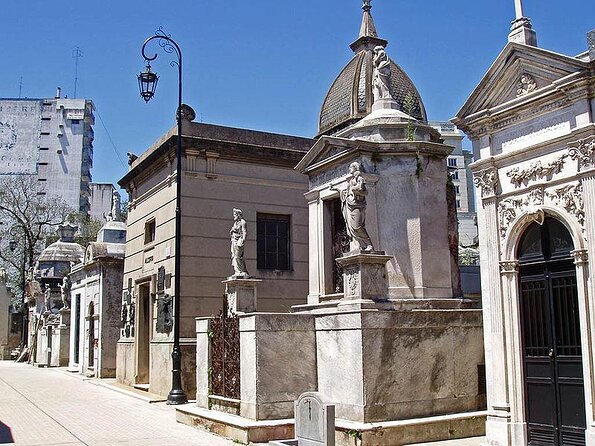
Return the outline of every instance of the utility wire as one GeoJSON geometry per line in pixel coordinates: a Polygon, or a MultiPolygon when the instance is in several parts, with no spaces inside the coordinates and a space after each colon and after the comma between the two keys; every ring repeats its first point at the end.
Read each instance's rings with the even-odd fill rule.
{"type": "Polygon", "coordinates": [[[95,110],[96,114],[100,121],[102,125],[102,126],[106,133],[113,149],[116,155],[122,166],[126,169],[128,168],[127,164],[124,161],[111,136],[97,108],[95,110]]]}

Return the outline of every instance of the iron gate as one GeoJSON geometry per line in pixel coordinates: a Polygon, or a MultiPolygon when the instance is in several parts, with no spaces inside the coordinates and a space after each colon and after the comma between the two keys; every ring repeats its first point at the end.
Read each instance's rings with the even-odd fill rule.
{"type": "Polygon", "coordinates": [[[584,445],[586,424],[580,326],[575,265],[569,255],[573,248],[572,237],[561,223],[551,218],[546,218],[542,227],[535,223],[527,229],[521,240],[519,253],[520,273],[519,277],[526,399],[526,413],[529,445],[576,446],[584,445]]]}
{"type": "Polygon", "coordinates": [[[228,310],[227,299],[224,295],[224,300],[223,309],[220,313],[211,323],[212,336],[211,337],[211,349],[212,353],[210,382],[212,395],[235,399],[240,399],[240,353],[239,320],[236,314],[228,310]]]}

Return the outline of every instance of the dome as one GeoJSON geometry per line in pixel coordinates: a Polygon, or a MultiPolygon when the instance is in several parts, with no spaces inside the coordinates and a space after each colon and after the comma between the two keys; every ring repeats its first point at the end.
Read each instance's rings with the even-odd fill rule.
{"type": "MultiPolygon", "coordinates": [[[[356,54],[340,73],[329,89],[322,106],[319,119],[319,135],[328,134],[333,134],[371,113],[373,101],[372,83],[373,75],[373,49],[377,46],[385,47],[388,42],[377,37],[374,23],[370,14],[370,6],[369,1],[364,1],[364,16],[359,39],[350,46],[356,54]]],[[[391,94],[403,111],[420,121],[427,121],[425,109],[421,98],[414,84],[401,67],[391,59],[391,94]],[[412,106],[405,107],[406,99],[410,94],[412,98],[412,106]]]]}
{"type": "Polygon", "coordinates": [[[71,263],[78,263],[83,260],[85,251],[82,246],[74,242],[73,238],[74,234],[78,228],[74,225],[67,223],[58,227],[59,240],[51,244],[42,251],[36,263],[35,270],[45,277],[62,277],[69,272],[71,263]]]}

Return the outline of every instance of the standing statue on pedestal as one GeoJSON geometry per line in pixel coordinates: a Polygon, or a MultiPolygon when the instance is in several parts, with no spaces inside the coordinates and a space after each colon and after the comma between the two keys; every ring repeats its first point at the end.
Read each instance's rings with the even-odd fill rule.
{"type": "MultiPolygon", "coordinates": [[[[365,180],[361,175],[360,166],[359,162],[352,162],[349,167],[350,176],[346,188],[340,191],[341,206],[342,212],[346,225],[347,232],[352,242],[357,242],[360,250],[367,251],[372,251],[373,247],[370,237],[365,227],[366,205],[366,198],[367,192],[365,180]]],[[[333,185],[330,189],[334,189],[333,185]]]]}
{"type": "Polygon", "coordinates": [[[244,248],[247,235],[247,226],[240,209],[233,209],[234,223],[230,231],[231,245],[232,265],[234,269],[234,277],[249,277],[245,263],[244,252],[244,248]]]}
{"type": "Polygon", "coordinates": [[[62,285],[59,285],[59,286],[61,290],[61,296],[63,304],[63,308],[65,309],[69,309],[70,307],[70,298],[71,282],[68,276],[64,276],[63,278],[62,285]]]}
{"type": "Polygon", "coordinates": [[[373,88],[374,102],[383,99],[391,99],[392,97],[390,92],[391,72],[390,61],[383,47],[381,46],[376,46],[373,52],[373,62],[374,66],[373,81],[373,88]]]}

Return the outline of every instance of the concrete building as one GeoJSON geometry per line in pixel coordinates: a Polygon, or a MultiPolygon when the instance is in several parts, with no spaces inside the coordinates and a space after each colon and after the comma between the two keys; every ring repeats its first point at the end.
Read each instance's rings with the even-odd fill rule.
{"type": "Polygon", "coordinates": [[[93,147],[94,106],[91,100],[62,98],[59,87],[55,98],[43,99],[0,99],[0,175],[28,174],[37,176],[37,180],[44,183],[47,195],[61,197],[75,210],[88,213],[90,205],[89,201],[93,147]]]}
{"type": "Polygon", "coordinates": [[[90,199],[89,216],[105,223],[108,221],[109,215],[112,209],[113,201],[115,197],[119,202],[120,198],[120,194],[111,183],[97,183],[93,182],[89,184],[90,194],[90,199]]]}
{"type": "Polygon", "coordinates": [[[71,286],[70,294],[71,320],[71,328],[69,362],[69,370],[101,378],[116,377],[116,347],[120,334],[121,321],[128,315],[121,315],[122,289],[126,233],[126,224],[111,218],[99,231],[96,242],[91,242],[86,249],[84,261],[73,266],[69,275],[71,286]]]}
{"type": "Polygon", "coordinates": [[[478,196],[478,221],[480,241],[488,406],[486,445],[595,445],[595,356],[594,317],[595,232],[595,31],[588,34],[588,51],[575,56],[564,55],[538,47],[536,35],[528,18],[524,16],[522,1],[516,0],[516,16],[507,44],[470,96],[453,121],[472,141],[475,161],[472,165],[478,196]]]}
{"type": "Polygon", "coordinates": [[[454,147],[453,151],[447,158],[447,162],[456,193],[456,201],[457,215],[459,223],[459,244],[464,247],[477,245],[478,241],[477,222],[475,208],[475,197],[472,174],[469,166],[474,156],[468,151],[463,149],[462,144],[464,136],[454,125],[448,122],[440,122],[432,121],[427,123],[440,132],[445,144],[454,147]]]}
{"type": "MultiPolygon", "coordinates": [[[[307,178],[292,169],[312,144],[311,139],[190,122],[191,112],[184,114],[183,133],[181,290],[180,331],[183,356],[182,378],[184,390],[193,398],[195,385],[195,317],[216,314],[222,309],[225,286],[220,282],[234,273],[230,259],[230,229],[233,223],[233,208],[240,208],[247,223],[246,261],[249,274],[262,280],[258,290],[258,311],[289,311],[292,305],[305,303],[307,292],[308,266],[308,212],[303,195],[307,190],[307,178]]],[[[171,354],[173,334],[171,307],[167,300],[174,294],[175,174],[176,126],[132,163],[129,171],[118,183],[129,195],[124,283],[123,310],[127,315],[118,344],[117,363],[118,382],[147,389],[153,393],[166,396],[171,388],[171,354]]]]}

